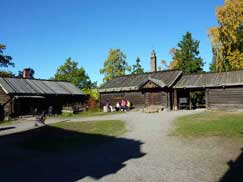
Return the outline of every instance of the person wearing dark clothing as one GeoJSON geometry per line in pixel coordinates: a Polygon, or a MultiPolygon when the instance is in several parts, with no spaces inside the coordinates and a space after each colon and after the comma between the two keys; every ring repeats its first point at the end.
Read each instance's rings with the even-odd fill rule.
{"type": "Polygon", "coordinates": [[[53,106],[49,106],[48,109],[48,116],[51,116],[53,113],[53,106]]]}
{"type": "Polygon", "coordinates": [[[39,126],[39,124],[45,125],[46,115],[45,111],[43,111],[41,115],[36,117],[35,126],[39,126]]]}

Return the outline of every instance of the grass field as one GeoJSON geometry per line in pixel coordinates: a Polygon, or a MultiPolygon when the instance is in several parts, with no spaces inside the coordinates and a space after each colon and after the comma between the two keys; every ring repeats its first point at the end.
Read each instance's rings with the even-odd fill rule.
{"type": "Polygon", "coordinates": [[[2,126],[14,124],[16,123],[16,120],[11,120],[9,121],[0,121],[0,126],[2,126]]]}
{"type": "Polygon", "coordinates": [[[45,151],[50,152],[48,151],[70,150],[68,149],[87,147],[102,143],[106,141],[110,141],[116,137],[126,132],[125,123],[121,121],[117,120],[109,120],[107,121],[103,121],[81,122],[62,122],[49,125],[27,132],[22,134],[22,138],[21,142],[18,142],[18,146],[22,148],[40,151],[45,151]]]}
{"type": "Polygon", "coordinates": [[[98,116],[111,115],[116,114],[120,114],[124,112],[103,112],[96,110],[94,111],[89,111],[81,112],[77,114],[69,113],[63,113],[57,116],[60,117],[64,118],[71,117],[85,117],[98,116]]]}
{"type": "Polygon", "coordinates": [[[125,131],[125,123],[121,121],[117,120],[107,120],[103,121],[79,122],[62,122],[53,124],[50,126],[53,126],[57,128],[63,129],[80,133],[95,134],[105,135],[112,136],[118,136],[124,133],[125,131]]]}
{"type": "Polygon", "coordinates": [[[243,136],[243,112],[233,112],[213,111],[207,111],[205,112],[191,115],[179,117],[175,122],[175,126],[173,129],[172,134],[176,135],[185,136],[219,136],[234,137],[238,137],[243,136]]]}
{"type": "MultiPolygon", "coordinates": [[[[63,113],[59,115],[55,116],[61,118],[80,117],[88,117],[97,116],[112,115],[117,114],[121,114],[124,112],[102,112],[97,109],[96,110],[90,111],[81,112],[77,114],[69,113],[63,113]]],[[[18,121],[16,120],[11,120],[9,121],[0,121],[0,126],[2,126],[14,124],[18,121]]]]}

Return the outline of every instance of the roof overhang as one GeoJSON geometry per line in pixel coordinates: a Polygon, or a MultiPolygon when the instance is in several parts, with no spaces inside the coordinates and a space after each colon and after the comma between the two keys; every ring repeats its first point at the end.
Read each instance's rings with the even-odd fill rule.
{"type": "Polygon", "coordinates": [[[157,86],[161,88],[167,87],[167,85],[161,80],[155,79],[150,77],[147,79],[139,85],[139,88],[143,88],[148,82],[151,82],[157,86]]]}
{"type": "Polygon", "coordinates": [[[158,86],[158,87],[163,88],[167,87],[167,85],[161,80],[156,79],[149,77],[149,78],[145,80],[137,86],[123,87],[107,88],[101,88],[97,90],[101,93],[110,92],[130,91],[134,91],[133,90],[135,91],[140,89],[150,81],[151,82],[158,86]]]}
{"type": "Polygon", "coordinates": [[[127,91],[138,90],[139,88],[135,86],[130,86],[132,87],[123,87],[109,88],[102,88],[97,90],[101,93],[104,92],[114,92],[127,91]]]}
{"type": "Polygon", "coordinates": [[[12,98],[16,99],[25,98],[38,99],[42,99],[47,98],[43,96],[39,96],[27,95],[17,95],[12,98]]]}
{"type": "Polygon", "coordinates": [[[224,87],[232,87],[243,86],[243,83],[228,83],[228,84],[212,85],[213,84],[199,85],[201,86],[191,85],[179,86],[175,86],[172,88],[177,89],[188,89],[192,88],[190,89],[197,88],[209,88],[224,87]]]}

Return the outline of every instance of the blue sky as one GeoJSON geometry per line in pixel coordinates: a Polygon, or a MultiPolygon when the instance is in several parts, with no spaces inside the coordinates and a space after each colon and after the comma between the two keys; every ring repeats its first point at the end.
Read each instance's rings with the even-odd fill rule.
{"type": "Polygon", "coordinates": [[[220,5],[223,5],[223,0],[205,0],[201,1],[189,0],[182,1],[178,0],[165,1],[159,0],[20,0],[0,0],[1,12],[0,37],[0,43],[7,45],[5,53],[12,56],[15,64],[15,68],[8,68],[6,69],[16,73],[26,67],[34,68],[36,78],[49,78],[55,74],[57,67],[63,64],[66,58],[70,57],[79,62],[79,66],[83,66],[92,80],[101,83],[103,76],[98,72],[102,65],[108,54],[110,48],[120,48],[127,56],[127,60],[130,65],[134,63],[137,57],[140,57],[142,64],[146,71],[149,71],[149,61],[152,48],[156,51],[158,60],[171,60],[169,53],[170,48],[175,47],[187,30],[190,31],[195,39],[200,40],[200,55],[206,64],[204,69],[207,70],[212,57],[210,41],[208,37],[208,28],[218,24],[215,15],[215,8],[220,5]]]}

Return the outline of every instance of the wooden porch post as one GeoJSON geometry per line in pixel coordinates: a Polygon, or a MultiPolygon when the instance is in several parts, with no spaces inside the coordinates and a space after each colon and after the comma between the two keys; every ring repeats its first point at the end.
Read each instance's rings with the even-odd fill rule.
{"type": "Polygon", "coordinates": [[[172,95],[171,91],[168,91],[167,94],[167,108],[168,110],[172,110],[173,109],[171,105],[172,105],[171,100],[172,95]]]}
{"type": "Polygon", "coordinates": [[[178,104],[177,91],[178,90],[174,89],[174,108],[173,106],[174,110],[178,110],[178,104]]]}
{"type": "Polygon", "coordinates": [[[10,103],[11,107],[10,115],[11,113],[11,115],[15,112],[14,107],[14,100],[12,99],[10,103]]]}
{"type": "Polygon", "coordinates": [[[166,106],[168,110],[169,106],[169,93],[167,91],[166,95],[167,94],[166,98],[167,96],[167,101],[166,106]]]}
{"type": "Polygon", "coordinates": [[[191,93],[190,95],[191,91],[189,91],[189,107],[190,111],[192,108],[191,95],[191,93]]]}
{"type": "Polygon", "coordinates": [[[101,112],[103,109],[101,105],[101,91],[99,94],[99,106],[101,112]]]}
{"type": "Polygon", "coordinates": [[[144,108],[146,108],[146,92],[144,90],[144,108]]]}
{"type": "Polygon", "coordinates": [[[208,94],[209,90],[207,89],[205,89],[205,97],[206,105],[206,109],[208,109],[209,105],[208,103],[209,101],[208,95],[209,93],[208,94]]]}

